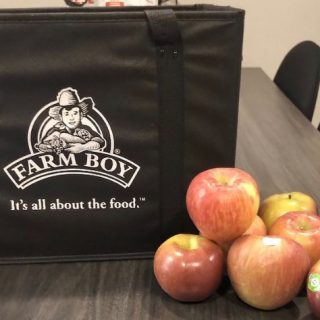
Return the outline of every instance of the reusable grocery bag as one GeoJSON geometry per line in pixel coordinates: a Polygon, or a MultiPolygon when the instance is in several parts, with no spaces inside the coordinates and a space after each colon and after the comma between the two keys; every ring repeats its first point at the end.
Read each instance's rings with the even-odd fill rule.
{"type": "Polygon", "coordinates": [[[186,211],[185,196],[188,185],[196,174],[208,168],[234,166],[236,138],[244,12],[235,8],[206,5],[167,7],[137,7],[82,9],[28,9],[0,11],[0,145],[0,259],[2,263],[113,259],[150,257],[162,241],[173,234],[195,231],[186,211]]]}

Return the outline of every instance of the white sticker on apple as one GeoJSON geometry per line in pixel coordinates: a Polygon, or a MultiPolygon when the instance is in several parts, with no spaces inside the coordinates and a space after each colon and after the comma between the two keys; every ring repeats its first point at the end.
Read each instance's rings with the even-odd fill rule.
{"type": "Polygon", "coordinates": [[[263,244],[269,246],[275,246],[280,244],[281,240],[281,238],[269,237],[264,237],[262,240],[263,244]]]}

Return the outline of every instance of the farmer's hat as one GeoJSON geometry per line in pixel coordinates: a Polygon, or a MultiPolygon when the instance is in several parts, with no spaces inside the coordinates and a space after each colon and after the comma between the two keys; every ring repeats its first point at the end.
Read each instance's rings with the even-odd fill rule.
{"type": "Polygon", "coordinates": [[[68,108],[79,107],[83,115],[86,116],[92,109],[94,105],[92,98],[83,98],[81,101],[78,95],[77,90],[70,88],[66,88],[59,92],[57,96],[57,104],[53,106],[49,109],[49,116],[55,120],[61,120],[61,116],[60,111],[64,108],[68,108]]]}

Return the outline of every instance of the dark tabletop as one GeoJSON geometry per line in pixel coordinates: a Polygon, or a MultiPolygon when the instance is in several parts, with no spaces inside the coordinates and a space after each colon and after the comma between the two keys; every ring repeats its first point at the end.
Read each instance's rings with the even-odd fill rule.
{"type": "MultiPolygon", "coordinates": [[[[305,294],[301,293],[294,301],[279,310],[266,312],[253,309],[240,301],[230,287],[227,278],[218,292],[206,301],[194,304],[187,304],[174,301],[161,291],[154,277],[151,260],[48,264],[12,265],[0,266],[0,320],[54,320],[80,320],[165,319],[197,319],[278,320],[312,319],[305,294]]],[[[261,69],[243,69],[240,105],[237,153],[236,165],[250,172],[260,185],[262,198],[278,192],[301,191],[311,195],[320,203],[318,190],[320,178],[320,135],[310,123],[270,80],[261,69]]]]}

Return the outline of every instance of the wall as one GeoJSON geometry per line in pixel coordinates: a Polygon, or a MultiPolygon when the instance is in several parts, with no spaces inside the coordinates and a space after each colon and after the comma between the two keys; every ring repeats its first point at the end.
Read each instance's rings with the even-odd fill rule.
{"type": "MultiPolygon", "coordinates": [[[[229,5],[245,9],[246,11],[246,19],[243,54],[244,58],[243,62],[243,66],[256,66],[260,67],[268,74],[270,78],[273,78],[279,65],[287,51],[297,43],[307,39],[312,40],[320,45],[320,0],[308,0],[306,1],[298,0],[199,0],[198,3],[213,3],[219,5],[229,5]]],[[[65,6],[64,0],[0,0],[0,8],[17,7],[35,7],[40,6],[44,7],[65,6]]],[[[318,96],[317,108],[312,122],[316,125],[320,122],[320,97],[318,96]]],[[[196,1],[188,0],[178,0],[180,4],[192,4],[196,1]]]]}
{"type": "Polygon", "coordinates": [[[9,8],[38,7],[51,7],[64,6],[65,4],[64,0],[0,0],[0,8],[9,8]]]}

